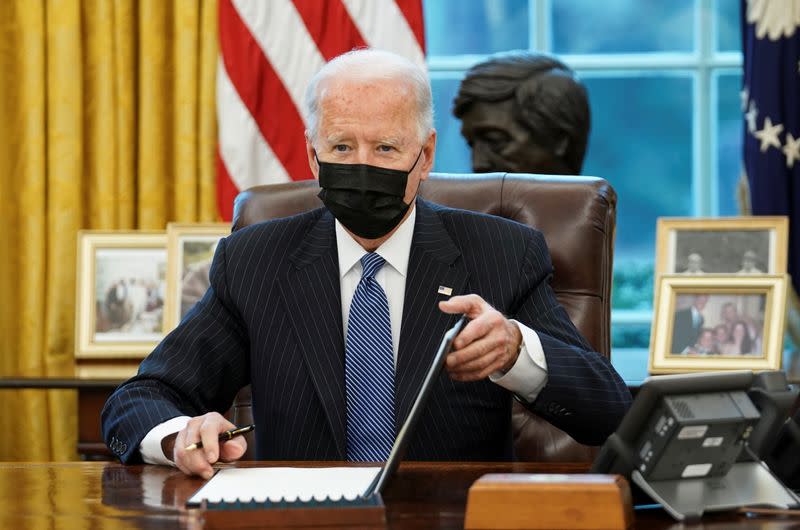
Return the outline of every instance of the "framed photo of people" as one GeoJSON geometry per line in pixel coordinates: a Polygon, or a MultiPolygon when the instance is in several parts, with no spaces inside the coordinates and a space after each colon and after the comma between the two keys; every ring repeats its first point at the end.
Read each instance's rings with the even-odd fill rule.
{"type": "Polygon", "coordinates": [[[167,264],[166,234],[162,232],[124,231],[80,231],[78,238],[76,341],[75,356],[79,359],[128,359],[145,357],[163,337],[164,301],[167,264]]]}
{"type": "Polygon", "coordinates": [[[655,275],[679,273],[689,275],[718,274],[782,274],[786,272],[787,264],[788,218],[784,216],[749,216],[722,218],[659,218],[657,224],[657,241],[655,275]]]}
{"type": "Polygon", "coordinates": [[[788,279],[788,275],[737,275],[689,276],[673,274],[662,276],[659,280],[650,350],[649,371],[654,374],[690,372],[694,371],[743,369],[754,370],[780,369],[781,362],[788,279]]]}
{"type": "Polygon", "coordinates": [[[191,224],[169,223],[167,229],[168,267],[167,286],[165,306],[165,331],[173,330],[191,308],[205,293],[209,285],[209,271],[217,244],[221,238],[230,234],[231,226],[227,223],[195,223],[191,224]]]}

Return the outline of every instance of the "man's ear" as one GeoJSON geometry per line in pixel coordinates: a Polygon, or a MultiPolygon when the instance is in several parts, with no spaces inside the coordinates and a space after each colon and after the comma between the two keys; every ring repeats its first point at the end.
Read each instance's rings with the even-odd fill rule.
{"type": "Polygon", "coordinates": [[[421,175],[420,180],[426,180],[432,168],[434,161],[437,135],[435,130],[432,130],[427,140],[423,145],[422,151],[424,156],[424,160],[421,166],[421,175]]]}
{"type": "Polygon", "coordinates": [[[307,129],[305,132],[305,140],[307,157],[310,169],[315,179],[319,180],[319,167],[317,161],[317,156],[316,149],[313,144],[310,138],[310,134],[307,129]]]}

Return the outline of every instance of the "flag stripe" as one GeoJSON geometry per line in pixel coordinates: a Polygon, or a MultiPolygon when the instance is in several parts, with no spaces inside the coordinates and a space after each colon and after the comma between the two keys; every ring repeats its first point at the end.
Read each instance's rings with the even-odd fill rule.
{"type": "Polygon", "coordinates": [[[220,0],[220,47],[226,72],[242,101],[254,117],[260,131],[287,172],[295,180],[312,178],[305,154],[303,121],[288,92],[240,17],[230,0],[220,0]]]}
{"type": "Polygon", "coordinates": [[[353,20],[371,47],[392,51],[406,57],[421,66],[425,66],[425,58],[422,48],[416,38],[414,33],[394,0],[342,0],[353,20]]]}
{"type": "Polygon", "coordinates": [[[396,0],[398,7],[413,33],[418,44],[423,53],[425,52],[424,25],[423,6],[419,0],[396,0]]]}
{"type": "Polygon", "coordinates": [[[217,77],[217,98],[221,102],[220,109],[224,108],[225,112],[218,112],[219,144],[222,160],[226,167],[227,174],[236,187],[241,190],[258,184],[287,182],[291,179],[264,139],[251,113],[241,100],[230,80],[220,60],[217,77]]]}
{"type": "Polygon", "coordinates": [[[329,60],[339,55],[344,51],[359,47],[365,47],[367,43],[356,26],[342,3],[338,0],[321,3],[317,0],[293,0],[295,6],[325,60],[329,60]]]}
{"type": "Polygon", "coordinates": [[[253,39],[258,45],[293,102],[296,109],[302,110],[305,90],[313,75],[327,62],[320,52],[300,15],[291,0],[254,1],[250,0],[233,0],[233,4],[253,39]]]}

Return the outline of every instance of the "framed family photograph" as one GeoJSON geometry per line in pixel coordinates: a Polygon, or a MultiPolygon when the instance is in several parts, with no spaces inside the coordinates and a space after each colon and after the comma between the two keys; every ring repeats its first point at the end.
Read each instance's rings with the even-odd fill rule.
{"type": "Polygon", "coordinates": [[[651,336],[649,371],[653,374],[716,370],[776,370],[781,364],[788,278],[786,274],[749,276],[740,275],[708,276],[663,275],[659,281],[659,290],[651,336]]]}
{"type": "Polygon", "coordinates": [[[170,223],[167,228],[168,269],[165,308],[165,328],[167,332],[174,329],[191,308],[205,293],[209,285],[209,271],[217,244],[221,238],[230,234],[231,226],[227,223],[186,224],[170,223]]]}
{"type": "Polygon", "coordinates": [[[788,218],[783,216],[753,216],[747,217],[713,218],[659,218],[657,224],[657,249],[655,275],[680,273],[690,275],[715,274],[782,274],[786,272],[787,264],[788,218]]]}
{"type": "Polygon", "coordinates": [[[111,359],[144,358],[163,337],[164,298],[166,289],[167,255],[165,232],[121,231],[80,231],[78,239],[76,341],[75,355],[79,359],[111,359]]]}

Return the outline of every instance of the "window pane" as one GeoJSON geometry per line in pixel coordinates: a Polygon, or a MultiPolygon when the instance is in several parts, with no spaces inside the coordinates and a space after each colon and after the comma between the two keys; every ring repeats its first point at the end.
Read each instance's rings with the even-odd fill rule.
{"type": "Polygon", "coordinates": [[[718,101],[717,106],[717,148],[718,194],[719,214],[725,216],[736,215],[740,213],[736,199],[738,183],[742,167],[742,138],[743,122],[740,93],[742,86],[741,72],[720,74],[714,76],[718,101]]]}
{"type": "Polygon", "coordinates": [[[688,0],[559,0],[552,2],[552,39],[554,52],[575,54],[597,53],[686,52],[694,50],[694,0],[688,0]]]}
{"type": "Polygon", "coordinates": [[[686,216],[692,214],[692,100],[693,82],[690,74],[661,74],[634,73],[625,77],[582,77],[589,91],[592,113],[592,129],[583,174],[603,177],[610,181],[618,195],[617,232],[615,249],[614,308],[645,309],[652,305],[652,273],[656,218],[660,216],[686,216]]]}
{"type": "Polygon", "coordinates": [[[645,323],[627,324],[617,324],[612,327],[612,350],[615,351],[622,348],[633,348],[648,349],[650,341],[651,325],[650,321],[645,323]]]}
{"type": "Polygon", "coordinates": [[[640,385],[649,375],[647,371],[649,352],[649,347],[643,348],[629,348],[621,349],[613,348],[611,360],[613,365],[625,382],[629,384],[636,384],[640,385]]]}
{"type": "Polygon", "coordinates": [[[425,0],[423,5],[425,21],[425,36],[428,55],[484,54],[511,49],[528,48],[528,0],[461,0],[457,1],[425,0]]]}
{"type": "Polygon", "coordinates": [[[740,2],[728,0],[715,0],[714,5],[714,18],[716,26],[716,35],[717,49],[720,51],[741,51],[740,2]]]}
{"type": "MultiPolygon", "coordinates": [[[[612,301],[614,309],[639,310],[646,310],[652,307],[652,299],[654,284],[654,257],[649,258],[626,255],[615,248],[615,254],[612,287],[612,301]]],[[[639,343],[631,344],[614,344],[615,347],[641,347],[639,343]]],[[[617,234],[620,229],[618,215],[617,226],[617,234]]],[[[626,340],[630,339],[630,335],[625,335],[626,340]]]]}
{"type": "Polygon", "coordinates": [[[452,114],[452,104],[464,73],[430,73],[435,113],[435,127],[437,131],[437,145],[433,171],[442,172],[454,172],[471,173],[471,157],[469,147],[460,132],[460,122],[452,114]]]}

